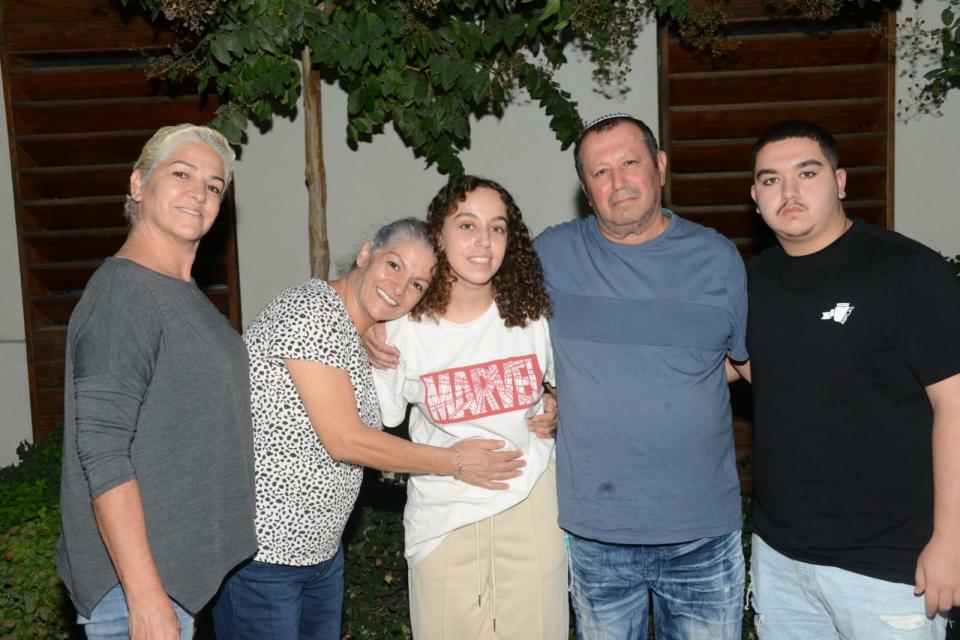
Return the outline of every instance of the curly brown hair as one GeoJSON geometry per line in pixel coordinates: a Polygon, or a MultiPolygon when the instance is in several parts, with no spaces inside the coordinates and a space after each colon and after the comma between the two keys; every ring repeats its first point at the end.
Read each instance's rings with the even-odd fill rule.
{"type": "Polygon", "coordinates": [[[424,296],[411,312],[412,319],[419,320],[425,315],[436,320],[443,316],[450,301],[451,288],[456,279],[440,243],[444,221],[469,194],[479,188],[489,188],[499,194],[507,210],[507,243],[503,262],[492,281],[494,299],[506,327],[524,327],[529,320],[551,317],[551,302],[545,288],[541,263],[533,247],[528,228],[523,221],[521,212],[510,193],[496,181],[469,175],[452,178],[435,196],[428,207],[427,229],[437,256],[437,264],[434,277],[424,296]]]}

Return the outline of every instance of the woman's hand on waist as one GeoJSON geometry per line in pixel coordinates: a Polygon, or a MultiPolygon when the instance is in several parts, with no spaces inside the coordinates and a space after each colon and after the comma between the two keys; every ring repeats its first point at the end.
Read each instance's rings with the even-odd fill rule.
{"type": "Polygon", "coordinates": [[[508,489],[509,485],[506,481],[520,476],[526,461],[522,458],[523,452],[519,450],[502,450],[505,444],[504,440],[482,439],[467,439],[450,446],[456,457],[456,465],[452,474],[456,478],[469,484],[484,488],[497,490],[508,489]]]}

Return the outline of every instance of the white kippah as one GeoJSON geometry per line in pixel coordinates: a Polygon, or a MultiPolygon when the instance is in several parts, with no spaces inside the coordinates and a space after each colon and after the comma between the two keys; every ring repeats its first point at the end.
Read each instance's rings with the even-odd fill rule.
{"type": "Polygon", "coordinates": [[[587,131],[596,125],[604,121],[617,118],[628,118],[632,120],[639,120],[632,115],[622,112],[614,112],[597,117],[585,125],[583,131],[587,131]]]}

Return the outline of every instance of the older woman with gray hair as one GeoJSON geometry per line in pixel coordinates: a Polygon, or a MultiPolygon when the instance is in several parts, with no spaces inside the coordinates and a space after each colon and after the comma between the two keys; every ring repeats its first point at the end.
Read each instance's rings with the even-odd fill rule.
{"type": "Polygon", "coordinates": [[[213,609],[217,637],[239,640],[339,640],[344,583],[341,536],[361,486],[362,465],[397,472],[453,476],[460,481],[492,489],[506,489],[525,463],[517,451],[503,451],[503,439],[461,439],[446,447],[418,444],[383,432],[372,369],[359,337],[375,323],[395,319],[411,311],[431,283],[436,260],[424,222],[408,217],[385,225],[362,247],[350,272],[331,282],[316,279],[285,289],[262,311],[243,335],[249,352],[256,469],[256,525],[259,548],[256,556],[230,575],[213,609]]]}
{"type": "Polygon", "coordinates": [[[62,536],[59,543],[59,568],[88,638],[183,639],[193,637],[193,616],[213,597],[227,572],[255,552],[253,462],[247,355],[242,340],[191,279],[191,270],[201,238],[213,225],[232,174],[235,155],[222,135],[204,126],[180,125],[159,129],[145,145],[131,175],[125,212],[130,224],[126,243],[92,275],[69,323],[66,352],[63,474],[61,486],[62,536]]]}

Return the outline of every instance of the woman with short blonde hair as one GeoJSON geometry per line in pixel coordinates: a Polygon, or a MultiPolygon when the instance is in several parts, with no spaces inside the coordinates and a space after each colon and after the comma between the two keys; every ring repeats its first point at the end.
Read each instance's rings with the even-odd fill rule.
{"type": "Polygon", "coordinates": [[[125,212],[131,224],[125,244],[91,276],[69,322],[66,352],[63,474],[61,485],[62,536],[59,545],[59,569],[88,638],[193,638],[193,616],[213,597],[226,573],[257,550],[254,530],[253,459],[246,350],[241,339],[192,279],[191,270],[201,238],[213,226],[232,173],[234,154],[226,140],[213,129],[187,124],[159,129],[146,144],[131,174],[125,212]]]}

